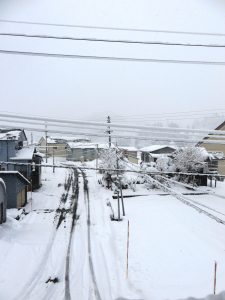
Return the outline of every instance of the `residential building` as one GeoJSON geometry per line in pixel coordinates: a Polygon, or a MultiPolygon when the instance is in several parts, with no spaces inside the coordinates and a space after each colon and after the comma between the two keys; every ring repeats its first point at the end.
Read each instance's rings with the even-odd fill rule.
{"type": "MultiPolygon", "coordinates": [[[[86,142],[90,142],[90,139],[85,137],[78,137],[80,136],[74,137],[60,136],[57,136],[53,137],[47,137],[47,156],[53,156],[62,157],[66,157],[67,155],[67,145],[69,142],[74,143],[86,142]]],[[[46,154],[46,137],[42,137],[39,142],[38,144],[38,148],[41,153],[46,154]]]]}
{"type": "Polygon", "coordinates": [[[160,156],[165,155],[169,156],[176,151],[176,147],[165,145],[150,145],[152,146],[145,147],[141,149],[140,148],[141,154],[141,161],[144,162],[155,162],[160,156]]]}
{"type": "MultiPolygon", "coordinates": [[[[108,144],[88,143],[78,143],[70,142],[66,145],[68,145],[67,154],[67,160],[76,161],[91,161],[98,158],[101,151],[109,148],[108,144]]],[[[113,144],[112,147],[114,147],[113,144]]]]}
{"type": "Polygon", "coordinates": [[[138,149],[136,147],[126,146],[120,146],[118,147],[122,152],[122,153],[129,161],[133,163],[138,164],[138,149]]]}
{"type": "MultiPolygon", "coordinates": [[[[213,137],[213,134],[212,136],[208,136],[204,138],[204,142],[202,142],[198,143],[198,146],[204,147],[208,152],[214,156],[214,159],[212,159],[209,165],[209,168],[213,169],[214,171],[218,171],[219,174],[224,175],[225,175],[225,140],[224,136],[219,137],[213,137]],[[207,143],[207,141],[212,141],[218,139],[216,140],[224,141],[224,144],[218,143],[210,144],[212,143],[207,143]]],[[[220,134],[219,130],[220,131],[225,131],[225,121],[217,127],[216,126],[215,130],[218,130],[218,134],[220,134]]]]}
{"type": "Polygon", "coordinates": [[[27,139],[24,131],[19,129],[14,130],[10,129],[6,130],[7,129],[1,130],[0,128],[0,161],[2,162],[0,165],[0,170],[5,171],[3,170],[13,171],[15,170],[19,172],[29,180],[27,181],[31,181],[33,184],[32,188],[39,188],[41,184],[41,166],[32,166],[32,164],[40,164],[42,159],[41,155],[39,154],[33,146],[27,146],[27,139]]]}

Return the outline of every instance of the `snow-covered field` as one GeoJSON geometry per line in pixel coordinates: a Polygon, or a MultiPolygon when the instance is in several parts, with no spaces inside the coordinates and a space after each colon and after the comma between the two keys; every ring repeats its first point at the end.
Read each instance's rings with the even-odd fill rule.
{"type": "MultiPolygon", "coordinates": [[[[84,175],[79,169],[79,187],[78,204],[75,220],[75,225],[72,231],[73,218],[72,209],[73,201],[72,194],[72,187],[68,189],[68,199],[63,202],[61,196],[65,193],[64,186],[65,179],[73,171],[57,168],[54,174],[50,168],[43,168],[43,184],[40,190],[29,195],[29,202],[25,208],[26,214],[16,210],[8,210],[8,221],[0,227],[0,247],[1,251],[0,270],[0,300],[27,299],[76,299],[80,300],[93,299],[103,300],[118,299],[148,299],[152,300],[183,299],[190,297],[202,298],[213,293],[214,261],[218,262],[217,285],[217,294],[225,290],[225,226],[189,207],[170,195],[162,195],[162,190],[148,191],[141,185],[137,186],[136,194],[144,194],[145,196],[124,198],[126,215],[121,222],[111,221],[110,216],[112,212],[108,203],[111,202],[115,215],[117,211],[117,200],[112,199],[113,192],[106,189],[98,184],[99,175],[94,171],[86,171],[84,175]],[[127,241],[127,235],[128,219],[130,224],[129,263],[128,279],[126,275],[127,241]],[[49,278],[58,282],[47,282],[49,278]],[[86,187],[85,179],[89,180],[86,187]]],[[[211,195],[188,196],[188,198],[206,206],[200,206],[225,221],[225,199],[211,195]]],[[[217,189],[213,188],[209,189],[218,194],[225,195],[225,183],[219,183],[217,189]]],[[[185,192],[185,188],[178,188],[179,192],[185,192]]],[[[133,194],[125,190],[125,194],[133,194]]]]}

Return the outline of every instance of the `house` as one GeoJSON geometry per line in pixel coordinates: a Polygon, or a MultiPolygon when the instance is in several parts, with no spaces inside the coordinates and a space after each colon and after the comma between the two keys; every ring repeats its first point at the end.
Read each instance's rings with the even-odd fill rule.
{"type": "Polygon", "coordinates": [[[0,224],[1,224],[6,221],[6,210],[7,204],[6,187],[4,182],[1,178],[0,181],[0,224]]]}
{"type": "MultiPolygon", "coordinates": [[[[54,137],[47,137],[47,156],[51,156],[66,157],[67,153],[67,143],[70,142],[78,143],[79,142],[90,142],[90,139],[85,137],[81,137],[77,136],[77,137],[56,136],[54,137]]],[[[46,154],[46,137],[42,137],[39,142],[38,145],[39,151],[42,153],[46,154]]]]}
{"type": "Polygon", "coordinates": [[[118,146],[119,150],[121,150],[122,154],[131,162],[137,164],[138,164],[138,149],[136,147],[126,146],[118,146]]]}
{"type": "Polygon", "coordinates": [[[8,128],[10,129],[0,129],[0,140],[6,142],[8,139],[8,141],[13,140],[15,141],[15,149],[18,150],[22,148],[27,142],[27,138],[24,130],[18,129],[12,129],[8,128]]]}
{"type": "MultiPolygon", "coordinates": [[[[222,136],[218,138],[219,137],[213,137],[213,134],[212,136],[208,136],[203,139],[204,141],[197,144],[197,145],[205,148],[208,152],[214,156],[214,158],[209,166],[222,175],[225,175],[225,144],[224,144],[218,143],[213,144],[209,143],[206,142],[208,141],[212,141],[216,139],[218,140],[218,139],[223,141],[224,139],[224,143],[225,143],[225,138],[222,136]]],[[[215,130],[218,130],[218,134],[220,134],[219,130],[220,131],[225,131],[225,121],[217,127],[216,126],[215,130]]]]}
{"type": "Polygon", "coordinates": [[[6,170],[11,171],[15,170],[19,172],[30,181],[33,183],[32,188],[39,188],[41,184],[41,167],[39,166],[32,167],[31,164],[40,164],[42,159],[40,155],[34,147],[29,147],[24,145],[27,144],[27,139],[25,134],[23,130],[18,129],[14,130],[8,129],[7,131],[6,129],[2,130],[0,128],[0,161],[2,162],[0,165],[0,170],[6,170]]]}
{"type": "Polygon", "coordinates": [[[7,208],[19,208],[23,206],[27,203],[27,188],[30,184],[30,183],[22,174],[17,171],[0,171],[0,179],[2,179],[5,183],[7,195],[7,208]]]}
{"type": "Polygon", "coordinates": [[[144,162],[155,162],[160,156],[165,155],[169,156],[176,151],[176,148],[171,146],[165,145],[150,145],[152,146],[145,147],[141,149],[140,148],[141,154],[141,161],[144,162]]]}
{"type": "MultiPolygon", "coordinates": [[[[101,151],[109,148],[108,144],[88,143],[78,143],[70,142],[66,145],[68,145],[67,154],[67,160],[76,161],[91,161],[98,158],[101,151]]],[[[112,147],[114,147],[113,144],[112,147]]]]}

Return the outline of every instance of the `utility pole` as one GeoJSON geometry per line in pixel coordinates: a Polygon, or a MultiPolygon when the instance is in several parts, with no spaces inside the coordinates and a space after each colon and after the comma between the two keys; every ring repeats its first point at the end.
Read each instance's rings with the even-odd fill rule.
{"type": "MultiPolygon", "coordinates": [[[[96,144],[96,170],[98,167],[98,161],[99,151],[98,144],[96,144]]],[[[96,171],[97,173],[97,170],[96,171]]]]}
{"type": "Polygon", "coordinates": [[[55,163],[55,158],[54,147],[52,148],[53,152],[52,150],[53,158],[53,173],[55,173],[55,165],[54,167],[55,163]]]}
{"type": "Polygon", "coordinates": [[[121,178],[119,174],[119,161],[118,152],[116,148],[116,152],[117,168],[117,180],[119,185],[118,198],[119,196],[119,191],[120,193],[122,208],[123,216],[125,216],[125,211],[124,202],[122,188],[121,178]]]}
{"type": "Polygon", "coordinates": [[[46,159],[46,164],[48,162],[47,159],[48,151],[47,140],[48,136],[47,135],[47,121],[45,124],[45,135],[46,147],[45,151],[46,159]]]}
{"type": "Polygon", "coordinates": [[[111,148],[111,133],[112,133],[110,125],[111,123],[111,119],[109,115],[107,118],[108,127],[107,125],[107,128],[106,133],[108,133],[108,137],[109,143],[108,141],[109,145],[109,148],[111,148]]]}
{"type": "Polygon", "coordinates": [[[33,133],[31,131],[31,145],[33,145],[33,133]]]}
{"type": "MultiPolygon", "coordinates": [[[[116,165],[117,171],[116,170],[117,176],[117,191],[118,207],[118,221],[121,221],[120,212],[120,192],[121,194],[121,200],[123,199],[122,195],[122,191],[121,180],[119,174],[119,163],[118,152],[116,148],[116,161],[117,167],[116,165]]],[[[123,216],[125,215],[123,202],[122,204],[123,212],[123,216]]]]}

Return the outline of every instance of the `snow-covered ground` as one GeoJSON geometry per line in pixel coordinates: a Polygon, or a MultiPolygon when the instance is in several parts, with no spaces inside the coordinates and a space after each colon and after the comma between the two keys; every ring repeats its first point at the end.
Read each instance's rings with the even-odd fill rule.
{"type": "MultiPolygon", "coordinates": [[[[124,194],[145,195],[129,198],[124,198],[126,215],[121,222],[111,221],[110,216],[112,212],[108,202],[110,202],[117,216],[117,199],[112,199],[113,193],[97,183],[100,175],[93,171],[79,172],[79,187],[78,204],[74,227],[71,231],[73,221],[72,208],[73,201],[72,194],[72,186],[68,191],[68,197],[66,201],[62,202],[62,194],[65,194],[64,183],[72,172],[68,169],[56,169],[54,174],[52,168],[43,168],[43,177],[41,189],[29,195],[29,202],[25,208],[25,213],[21,210],[9,209],[7,222],[0,227],[0,247],[1,251],[0,270],[0,300],[29,299],[76,299],[80,300],[93,299],[109,300],[114,299],[147,299],[151,300],[184,299],[191,297],[202,298],[213,293],[214,261],[218,262],[217,287],[217,293],[224,291],[225,273],[225,226],[187,206],[170,195],[163,195],[161,190],[147,191],[143,185],[137,185],[137,192],[124,190],[124,194]],[[126,273],[127,245],[127,237],[128,219],[130,226],[129,260],[128,277],[126,273]],[[59,280],[55,283],[51,282],[45,283],[49,278],[59,280]],[[89,180],[86,187],[85,179],[89,180]]],[[[223,198],[211,195],[189,195],[188,198],[205,206],[199,206],[225,221],[225,207],[223,198]]],[[[217,188],[210,188],[206,189],[221,195],[225,195],[225,183],[218,183],[217,188]]],[[[172,188],[180,192],[186,192],[185,188],[173,186],[172,188]]],[[[94,162],[88,164],[92,167],[94,162]]]]}

